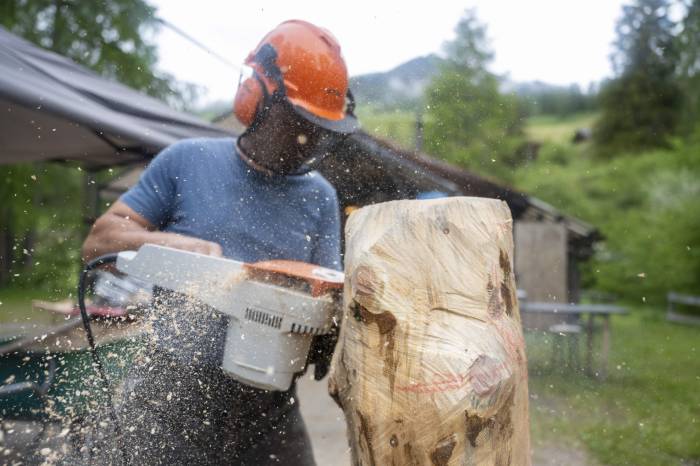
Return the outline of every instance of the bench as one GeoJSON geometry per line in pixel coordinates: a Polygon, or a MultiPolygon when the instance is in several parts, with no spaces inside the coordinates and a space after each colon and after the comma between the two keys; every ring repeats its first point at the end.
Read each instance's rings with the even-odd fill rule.
{"type": "Polygon", "coordinates": [[[580,316],[584,314],[588,314],[588,321],[586,325],[586,372],[590,375],[595,375],[602,379],[606,379],[609,352],[611,343],[610,318],[611,314],[623,315],[627,313],[626,309],[622,307],[608,304],[573,304],[550,302],[538,302],[524,301],[519,304],[523,312],[538,313],[548,313],[562,315],[571,315],[580,316]],[[593,371],[593,341],[594,319],[601,316],[603,320],[602,333],[601,365],[598,371],[593,371]]]}
{"type": "Polygon", "coordinates": [[[683,305],[700,307],[700,297],[696,296],[682,294],[673,292],[669,292],[667,295],[667,320],[672,322],[685,324],[700,325],[700,316],[694,316],[676,312],[674,305],[683,305]]]}

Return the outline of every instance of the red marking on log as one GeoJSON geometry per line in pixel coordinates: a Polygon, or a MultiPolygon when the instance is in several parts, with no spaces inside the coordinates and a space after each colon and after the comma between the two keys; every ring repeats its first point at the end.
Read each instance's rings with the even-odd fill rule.
{"type": "Polygon", "coordinates": [[[482,396],[489,394],[495,391],[501,382],[510,375],[510,371],[506,365],[501,361],[495,359],[485,355],[480,355],[473,363],[469,370],[469,380],[476,394],[482,396]]]}
{"type": "Polygon", "coordinates": [[[432,393],[450,391],[456,390],[462,388],[466,383],[468,376],[466,373],[461,375],[453,374],[437,374],[433,380],[427,382],[413,383],[408,385],[395,387],[397,390],[405,392],[422,393],[432,393]]]}
{"type": "Polygon", "coordinates": [[[511,372],[507,365],[503,362],[481,354],[474,362],[466,373],[460,374],[455,374],[437,373],[431,381],[412,383],[408,385],[397,386],[396,390],[403,392],[416,393],[435,393],[459,390],[464,387],[467,383],[470,383],[475,393],[480,396],[484,396],[493,393],[504,379],[510,376],[511,372]]]}

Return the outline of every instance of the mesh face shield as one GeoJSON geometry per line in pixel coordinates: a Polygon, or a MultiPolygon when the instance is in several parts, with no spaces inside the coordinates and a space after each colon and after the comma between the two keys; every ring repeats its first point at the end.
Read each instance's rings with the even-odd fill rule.
{"type": "MultiPolygon", "coordinates": [[[[349,135],[324,128],[308,121],[303,116],[299,116],[300,123],[297,127],[299,130],[296,137],[299,153],[305,155],[300,165],[288,173],[291,175],[297,175],[304,174],[316,169],[325,158],[333,154],[335,150],[349,135]]],[[[292,106],[298,112],[297,108],[292,106]]]]}

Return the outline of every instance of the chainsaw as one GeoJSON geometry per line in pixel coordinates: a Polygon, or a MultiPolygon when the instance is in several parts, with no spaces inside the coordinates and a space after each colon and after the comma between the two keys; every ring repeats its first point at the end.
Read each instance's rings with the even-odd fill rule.
{"type": "Polygon", "coordinates": [[[337,271],[301,262],[278,260],[248,263],[150,244],[145,244],[137,251],[124,251],[92,262],[102,264],[115,261],[116,269],[129,277],[144,281],[160,288],[185,295],[229,317],[222,364],[225,373],[244,384],[258,388],[283,391],[289,389],[296,373],[304,371],[313,338],[333,332],[345,275],[337,271]]]}

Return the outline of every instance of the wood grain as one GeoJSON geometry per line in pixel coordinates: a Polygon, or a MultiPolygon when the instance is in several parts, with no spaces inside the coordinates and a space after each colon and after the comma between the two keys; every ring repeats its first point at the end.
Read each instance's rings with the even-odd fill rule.
{"type": "Polygon", "coordinates": [[[331,369],[329,391],[345,412],[353,465],[530,465],[530,454],[526,360],[513,272],[512,218],[505,202],[480,198],[451,198],[425,201],[398,201],[365,207],[353,213],[346,224],[346,277],[342,326],[331,369]]]}

